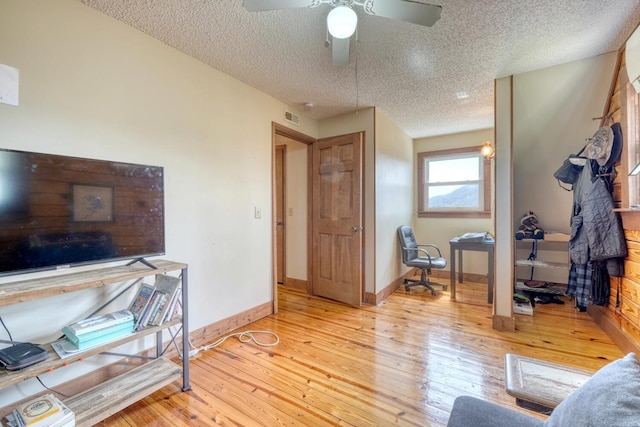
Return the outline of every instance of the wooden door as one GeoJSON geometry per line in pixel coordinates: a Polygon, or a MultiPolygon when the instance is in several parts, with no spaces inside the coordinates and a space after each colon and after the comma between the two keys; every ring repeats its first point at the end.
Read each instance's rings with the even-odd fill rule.
{"type": "Polygon", "coordinates": [[[318,140],[313,150],[312,181],[313,206],[312,211],[312,240],[313,277],[312,288],[313,294],[339,301],[355,306],[360,306],[362,301],[363,254],[362,183],[362,164],[363,132],[318,140]]]}
{"type": "Polygon", "coordinates": [[[276,266],[276,280],[278,284],[285,284],[285,256],[286,252],[285,245],[285,160],[286,145],[276,146],[275,155],[275,214],[276,258],[275,262],[276,266]]]}

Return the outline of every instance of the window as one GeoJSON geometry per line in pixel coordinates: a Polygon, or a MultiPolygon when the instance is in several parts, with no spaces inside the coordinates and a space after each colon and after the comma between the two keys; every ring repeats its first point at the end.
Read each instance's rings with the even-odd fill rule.
{"type": "Polygon", "coordinates": [[[491,175],[490,160],[486,160],[480,153],[480,147],[465,148],[418,153],[418,217],[490,217],[491,212],[490,201],[490,193],[491,175]]]}

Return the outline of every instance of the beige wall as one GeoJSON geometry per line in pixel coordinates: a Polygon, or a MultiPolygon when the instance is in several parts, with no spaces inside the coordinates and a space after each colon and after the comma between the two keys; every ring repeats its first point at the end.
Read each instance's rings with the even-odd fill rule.
{"type": "Polygon", "coordinates": [[[380,292],[407,271],[402,262],[396,231],[399,225],[411,224],[414,212],[413,194],[414,190],[413,181],[413,140],[392,122],[380,109],[376,109],[375,120],[375,149],[375,241],[376,245],[375,288],[376,293],[380,292]]]}
{"type": "MultiPolygon", "coordinates": [[[[419,242],[436,244],[443,252],[444,257],[449,259],[449,239],[467,232],[488,231],[493,233],[493,220],[489,218],[417,218],[415,225],[416,238],[419,242]]],[[[414,172],[412,178],[416,189],[413,193],[415,212],[417,212],[417,170],[416,156],[419,152],[478,146],[487,140],[493,143],[494,135],[493,129],[485,129],[483,130],[445,135],[435,137],[416,139],[414,143],[414,172]]],[[[464,265],[462,270],[466,273],[487,274],[487,254],[479,252],[467,252],[463,258],[464,265]]]]}
{"type": "MultiPolygon", "coordinates": [[[[502,316],[510,316],[513,284],[513,234],[523,213],[530,209],[535,212],[543,229],[568,233],[572,202],[572,193],[561,190],[552,174],[567,156],[578,151],[599,127],[599,121],[591,119],[602,115],[615,66],[616,54],[610,53],[592,58],[513,76],[512,80],[504,77],[498,81],[496,112],[498,119],[496,126],[497,142],[496,167],[504,179],[497,182],[497,193],[502,196],[513,194],[513,198],[497,197],[497,211],[501,214],[497,217],[496,252],[496,300],[495,313],[502,316]],[[513,180],[509,180],[511,167],[513,180]]],[[[566,262],[566,254],[538,254],[550,260],[557,256],[566,262]]]]}
{"type": "MultiPolygon", "coordinates": [[[[20,103],[18,107],[0,104],[0,147],[163,166],[165,170],[166,258],[189,263],[191,328],[196,329],[272,300],[271,211],[271,122],[286,124],[281,118],[287,105],[74,0],[0,0],[0,62],[20,69],[20,103]],[[262,219],[254,219],[254,206],[262,210],[262,219]]],[[[16,340],[42,342],[60,335],[61,327],[88,314],[108,297],[100,292],[81,292],[76,294],[0,308],[0,314],[16,340]]],[[[0,391],[0,405],[42,389],[34,380],[16,388],[0,391]]],[[[91,370],[94,362],[87,361],[44,376],[43,380],[52,386],[77,369],[91,370]]],[[[297,130],[312,136],[317,136],[317,124],[305,118],[297,130]]],[[[6,276],[2,281],[17,280],[6,276]]]]}
{"type": "Polygon", "coordinates": [[[308,145],[283,137],[278,137],[286,146],[286,171],[285,176],[286,198],[285,214],[286,232],[286,277],[307,281],[307,257],[308,203],[308,145]]]}
{"type": "MultiPolygon", "coordinates": [[[[607,98],[616,63],[617,53],[612,53],[514,76],[513,83],[513,131],[514,207],[513,217],[514,229],[519,226],[522,215],[529,210],[536,214],[543,230],[568,233],[573,201],[573,192],[562,190],[552,174],[569,154],[576,153],[584,146],[586,138],[591,137],[600,125],[600,121],[592,118],[602,116],[607,98]]],[[[568,263],[567,245],[539,245],[538,257],[542,260],[568,263]]],[[[533,279],[568,283],[568,269],[538,269],[533,270],[533,279]]],[[[517,258],[526,258],[531,251],[532,246],[519,244],[516,253],[517,258]]],[[[527,268],[518,268],[518,278],[528,278],[532,272],[527,268]]]]}
{"type": "Polygon", "coordinates": [[[495,109],[495,144],[496,152],[494,160],[495,184],[494,220],[495,234],[495,277],[493,314],[500,317],[494,319],[494,327],[498,326],[498,329],[515,331],[515,320],[512,313],[513,301],[514,272],[513,241],[513,177],[512,160],[513,156],[512,131],[513,118],[512,111],[512,77],[505,77],[495,81],[494,87],[495,109]]]}
{"type": "Polygon", "coordinates": [[[572,206],[572,193],[561,189],[552,175],[568,155],[579,151],[600,126],[600,121],[592,118],[602,116],[613,76],[616,62],[616,52],[514,76],[513,83],[513,146],[514,192],[514,227],[518,226],[522,214],[530,210],[535,212],[543,229],[568,233],[572,206]]]}
{"type": "MultiPolygon", "coordinates": [[[[411,223],[413,212],[413,158],[412,139],[399,128],[379,109],[368,109],[358,113],[344,115],[320,121],[319,125],[321,138],[363,131],[365,132],[364,166],[365,192],[364,202],[365,242],[365,292],[379,292],[400,276],[403,272],[396,236],[396,229],[400,224],[411,223]]],[[[306,258],[307,254],[306,241],[306,223],[300,215],[305,214],[307,193],[306,180],[306,145],[287,142],[287,207],[294,207],[294,217],[287,216],[287,277],[306,280],[306,258]]]]}

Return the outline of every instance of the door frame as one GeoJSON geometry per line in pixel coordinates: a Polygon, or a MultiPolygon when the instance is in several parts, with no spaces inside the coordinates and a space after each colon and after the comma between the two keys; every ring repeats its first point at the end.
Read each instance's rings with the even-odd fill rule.
{"type": "MultiPolygon", "coordinates": [[[[274,217],[276,234],[275,235],[275,249],[277,255],[286,254],[286,208],[287,204],[286,195],[286,158],[287,148],[286,144],[277,144],[274,148],[276,162],[274,163],[276,180],[275,178],[273,203],[274,207],[274,217]],[[280,209],[280,218],[276,215],[280,209]],[[278,178],[278,170],[280,170],[280,178],[278,178]],[[282,235],[281,242],[279,236],[280,232],[282,235]],[[281,157],[278,162],[278,155],[281,157]],[[280,199],[277,197],[280,193],[280,199]],[[282,228],[279,231],[278,227],[282,228]],[[278,223],[280,219],[281,224],[278,223]]],[[[284,255],[281,260],[276,256],[274,265],[276,269],[276,283],[286,285],[286,255],[284,255]],[[279,276],[281,273],[282,277],[279,276]]]]}
{"type": "MultiPolygon", "coordinates": [[[[316,139],[300,132],[272,121],[272,201],[271,205],[272,209],[272,222],[271,226],[272,232],[272,281],[273,303],[273,313],[278,313],[278,286],[276,274],[277,262],[276,233],[277,233],[275,219],[275,187],[276,183],[275,170],[276,136],[283,136],[307,145],[307,163],[311,165],[312,151],[313,144],[316,142],[316,139]]],[[[307,275],[309,289],[311,286],[312,261],[311,256],[311,238],[307,237],[307,275]]],[[[308,171],[307,181],[308,193],[308,198],[307,203],[310,208],[312,206],[311,193],[310,171],[308,171]]],[[[307,236],[311,235],[311,208],[307,209],[307,236]]]]}

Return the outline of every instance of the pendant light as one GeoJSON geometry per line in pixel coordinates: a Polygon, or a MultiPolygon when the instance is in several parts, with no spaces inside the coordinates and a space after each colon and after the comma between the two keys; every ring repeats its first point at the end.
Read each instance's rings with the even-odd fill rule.
{"type": "Polygon", "coordinates": [[[327,25],[329,33],[334,37],[339,39],[343,39],[351,37],[355,31],[357,24],[357,16],[354,10],[347,6],[337,6],[330,11],[327,17],[327,25]]]}

